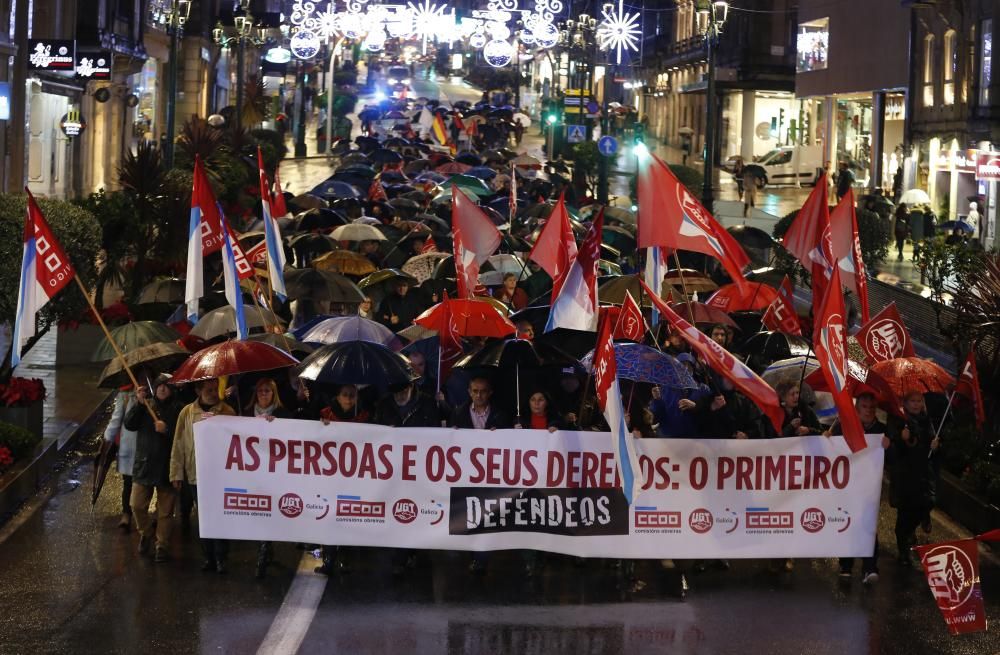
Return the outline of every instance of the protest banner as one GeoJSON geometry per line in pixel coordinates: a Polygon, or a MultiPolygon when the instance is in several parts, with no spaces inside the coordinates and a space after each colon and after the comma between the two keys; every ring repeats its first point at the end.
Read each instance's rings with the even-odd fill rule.
{"type": "Polygon", "coordinates": [[[867,437],[872,447],[852,454],[842,438],[808,437],[767,440],[650,439],[637,442],[642,488],[631,508],[625,503],[608,434],[596,432],[513,430],[458,430],[447,428],[392,428],[370,425],[215,416],[195,424],[199,515],[202,537],[347,545],[468,550],[534,549],[587,557],[642,558],[732,558],[870,556],[873,550],[883,463],[880,435],[867,437]]]}

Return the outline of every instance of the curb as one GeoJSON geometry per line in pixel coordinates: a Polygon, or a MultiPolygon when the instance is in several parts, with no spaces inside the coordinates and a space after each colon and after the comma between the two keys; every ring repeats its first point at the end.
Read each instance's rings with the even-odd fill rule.
{"type": "Polygon", "coordinates": [[[114,392],[109,392],[103,401],[98,404],[83,423],[70,423],[58,437],[45,439],[36,448],[32,456],[23,467],[17,467],[0,478],[0,527],[6,523],[15,515],[22,504],[37,492],[49,478],[60,456],[76,445],[81,435],[91,432],[101,416],[103,416],[114,397],[114,392]]]}

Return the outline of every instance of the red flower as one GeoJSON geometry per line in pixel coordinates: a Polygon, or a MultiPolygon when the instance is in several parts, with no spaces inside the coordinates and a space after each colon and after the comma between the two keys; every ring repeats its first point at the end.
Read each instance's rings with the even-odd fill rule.
{"type": "Polygon", "coordinates": [[[7,446],[0,446],[0,469],[11,465],[14,460],[12,454],[10,450],[7,446]]]}
{"type": "Polygon", "coordinates": [[[11,407],[26,407],[44,399],[46,395],[46,390],[43,382],[39,379],[32,379],[12,377],[7,384],[0,383],[0,406],[11,407]]]}

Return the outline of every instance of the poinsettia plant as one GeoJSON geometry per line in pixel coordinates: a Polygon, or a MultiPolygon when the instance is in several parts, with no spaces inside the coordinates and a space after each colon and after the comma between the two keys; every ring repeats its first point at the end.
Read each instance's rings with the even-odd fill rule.
{"type": "Polygon", "coordinates": [[[42,380],[35,378],[12,377],[6,384],[0,382],[0,406],[7,407],[27,407],[46,398],[46,390],[42,380]]]}
{"type": "Polygon", "coordinates": [[[10,466],[14,461],[13,455],[10,449],[6,446],[0,446],[0,471],[10,466]]]}
{"type": "MultiPolygon", "coordinates": [[[[133,320],[131,312],[126,304],[122,302],[117,302],[106,307],[101,310],[101,316],[107,326],[113,326],[121,325],[129,322],[133,320]]],[[[66,330],[74,330],[78,328],[82,325],[96,325],[98,322],[92,310],[88,306],[81,315],[75,318],[63,319],[59,324],[60,328],[66,330]]]]}

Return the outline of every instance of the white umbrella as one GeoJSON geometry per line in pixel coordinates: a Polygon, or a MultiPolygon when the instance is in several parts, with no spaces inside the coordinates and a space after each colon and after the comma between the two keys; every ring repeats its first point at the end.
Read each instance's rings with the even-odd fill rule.
{"type": "Polygon", "coordinates": [[[494,270],[502,275],[512,273],[519,277],[527,275],[523,261],[515,255],[511,254],[497,254],[489,257],[488,262],[494,270]]]}
{"type": "Polygon", "coordinates": [[[371,225],[361,224],[351,224],[338,227],[330,234],[337,241],[359,241],[376,240],[378,241],[387,240],[383,233],[371,225]]]}
{"type": "Polygon", "coordinates": [[[520,120],[522,125],[526,128],[531,126],[532,122],[530,118],[526,115],[522,113],[517,113],[512,115],[512,121],[516,123],[517,120],[520,120]]]}
{"type": "MultiPolygon", "coordinates": [[[[190,334],[207,340],[217,337],[231,334],[237,331],[235,312],[234,308],[228,304],[203,315],[191,330],[190,334]]],[[[283,321],[269,310],[246,308],[244,313],[247,329],[258,328],[265,328],[276,325],[283,326],[283,321]]]]}
{"type": "Polygon", "coordinates": [[[928,194],[922,189],[915,188],[907,191],[901,195],[899,202],[909,205],[924,204],[930,205],[931,201],[928,194]]]}

